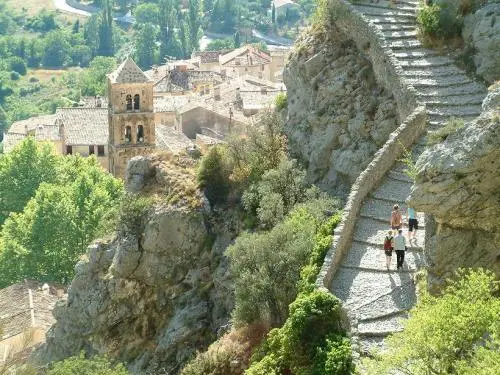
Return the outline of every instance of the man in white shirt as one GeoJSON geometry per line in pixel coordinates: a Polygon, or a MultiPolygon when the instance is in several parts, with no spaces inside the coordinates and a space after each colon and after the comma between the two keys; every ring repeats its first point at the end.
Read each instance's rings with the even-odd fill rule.
{"type": "Polygon", "coordinates": [[[397,268],[398,270],[403,269],[403,265],[404,261],[406,246],[406,240],[404,236],[403,237],[403,233],[402,229],[398,229],[398,233],[394,238],[394,248],[396,252],[397,260],[397,268]]]}

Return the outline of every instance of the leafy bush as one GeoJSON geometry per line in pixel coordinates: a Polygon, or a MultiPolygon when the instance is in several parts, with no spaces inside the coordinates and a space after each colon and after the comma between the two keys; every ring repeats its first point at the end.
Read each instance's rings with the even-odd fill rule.
{"type": "Polygon", "coordinates": [[[234,312],[234,319],[237,325],[247,324],[257,322],[266,323],[272,326],[278,326],[285,320],[288,314],[288,306],[296,297],[301,268],[308,262],[315,245],[316,234],[329,211],[334,210],[336,202],[326,199],[318,200],[298,205],[284,220],[268,232],[258,233],[245,233],[239,236],[233,245],[228,248],[226,252],[231,261],[231,272],[234,276],[236,306],[234,312]]]}
{"type": "Polygon", "coordinates": [[[11,80],[15,81],[20,79],[20,75],[16,71],[12,71],[10,74],[10,76],[11,80]]]}
{"type": "Polygon", "coordinates": [[[440,31],[440,14],[441,10],[440,5],[434,4],[432,5],[426,5],[419,9],[417,15],[417,21],[421,29],[425,34],[432,35],[437,35],[440,31]]]}
{"type": "Polygon", "coordinates": [[[287,108],[288,103],[287,100],[287,94],[285,93],[280,93],[276,96],[275,101],[276,108],[279,112],[280,111],[284,109],[287,108]]]}
{"type": "Polygon", "coordinates": [[[223,155],[224,151],[222,147],[218,146],[214,146],[210,150],[208,154],[202,159],[197,177],[198,178],[199,186],[205,190],[205,194],[211,205],[225,203],[230,189],[229,174],[230,176],[230,168],[227,164],[223,155]]]}
{"type": "Polygon", "coordinates": [[[257,217],[261,225],[265,228],[270,228],[282,220],[285,215],[294,207],[296,203],[302,202],[306,198],[307,185],[305,181],[305,172],[297,167],[295,160],[283,160],[276,169],[271,169],[265,173],[260,181],[253,184],[243,193],[243,204],[248,213],[257,217]]]}
{"type": "Polygon", "coordinates": [[[429,133],[427,143],[428,147],[429,146],[435,145],[443,142],[451,135],[455,133],[460,129],[464,127],[464,120],[456,118],[452,118],[447,121],[445,125],[441,128],[435,131],[429,133]]]}
{"type": "Polygon", "coordinates": [[[377,354],[373,360],[367,360],[364,364],[369,374],[401,373],[409,373],[417,375],[431,374],[500,374],[500,326],[498,318],[500,314],[500,286],[493,273],[479,269],[466,271],[460,270],[450,282],[441,296],[432,296],[424,292],[405,324],[405,330],[395,334],[387,340],[388,351],[383,354],[377,354]]]}
{"type": "Polygon", "coordinates": [[[8,61],[9,66],[12,71],[16,72],[21,75],[25,75],[27,72],[27,67],[25,61],[21,58],[16,56],[12,56],[14,57],[9,58],[8,61]]]}
{"type": "Polygon", "coordinates": [[[154,203],[151,198],[132,194],[127,194],[122,197],[120,207],[118,218],[118,232],[128,235],[132,234],[139,238],[143,233],[147,217],[151,211],[154,203]]]}
{"type": "Polygon", "coordinates": [[[261,375],[290,373],[297,374],[351,374],[353,369],[350,343],[343,326],[344,319],[340,302],[337,298],[328,292],[319,290],[315,290],[310,293],[302,294],[290,305],[290,314],[282,328],[271,330],[263,346],[255,353],[251,367],[244,373],[248,375],[261,375]]]}
{"type": "Polygon", "coordinates": [[[68,358],[63,361],[54,363],[48,371],[48,375],[97,375],[95,374],[104,375],[128,375],[130,374],[122,364],[114,364],[105,357],[94,356],[92,359],[85,359],[83,352],[79,356],[75,356],[68,358]]]}

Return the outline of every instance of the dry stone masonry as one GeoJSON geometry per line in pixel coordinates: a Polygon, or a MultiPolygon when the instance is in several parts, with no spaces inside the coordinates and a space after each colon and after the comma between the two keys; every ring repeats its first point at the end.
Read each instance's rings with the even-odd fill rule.
{"type": "MultiPolygon", "coordinates": [[[[385,336],[402,329],[401,321],[416,301],[415,272],[425,264],[427,257],[424,253],[425,230],[419,230],[417,238],[417,246],[410,246],[406,256],[405,267],[402,272],[386,271],[382,246],[384,236],[389,228],[389,220],[392,207],[396,203],[404,207],[414,183],[404,173],[405,166],[398,162],[389,168],[382,148],[354,184],[344,214],[344,218],[335,235],[333,247],[327,255],[317,283],[319,287],[327,287],[342,300],[351,318],[351,326],[355,345],[360,353],[367,353],[375,347],[382,347],[385,336]],[[377,179],[366,178],[374,171],[382,169],[385,175],[377,179]],[[372,190],[368,196],[367,189],[372,190]]],[[[358,48],[370,56],[377,80],[394,93],[398,106],[399,117],[403,120],[413,111],[407,122],[419,124],[417,105],[424,105],[427,120],[427,130],[432,131],[441,128],[450,117],[460,117],[467,121],[472,120],[481,113],[481,104],[487,92],[483,85],[470,78],[454,64],[453,60],[434,51],[425,49],[417,38],[416,25],[416,12],[420,2],[416,0],[386,1],[372,2],[368,0],[356,1],[352,4],[344,0],[329,0],[332,22],[353,37],[358,48]]],[[[411,150],[415,159],[425,150],[426,135],[417,140],[411,150]]],[[[404,127],[404,123],[389,139],[384,147],[387,150],[404,127]]],[[[419,212],[419,223],[423,228],[425,217],[419,212]]]]}

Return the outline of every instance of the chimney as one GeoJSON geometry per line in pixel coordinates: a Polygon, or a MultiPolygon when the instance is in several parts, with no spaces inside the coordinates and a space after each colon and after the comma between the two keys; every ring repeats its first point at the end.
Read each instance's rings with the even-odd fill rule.
{"type": "Polygon", "coordinates": [[[262,86],[260,90],[262,95],[267,95],[267,88],[266,86],[262,86]]]}
{"type": "Polygon", "coordinates": [[[236,101],[238,101],[238,102],[242,100],[239,86],[237,89],[236,87],[236,101]]]}
{"type": "Polygon", "coordinates": [[[220,88],[219,86],[215,87],[214,88],[214,98],[215,100],[219,100],[221,99],[221,95],[220,88]]]}

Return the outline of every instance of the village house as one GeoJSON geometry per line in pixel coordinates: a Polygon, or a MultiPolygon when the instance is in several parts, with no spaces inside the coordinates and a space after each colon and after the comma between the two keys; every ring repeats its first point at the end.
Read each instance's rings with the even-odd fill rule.
{"type": "MultiPolygon", "coordinates": [[[[77,154],[86,157],[94,154],[105,169],[119,177],[123,177],[128,160],[134,156],[148,154],[158,149],[178,153],[196,144],[211,144],[221,141],[228,134],[244,134],[249,126],[254,126],[253,116],[263,109],[272,105],[277,94],[284,90],[283,83],[276,83],[250,75],[243,75],[229,79],[219,72],[195,70],[183,63],[172,64],[167,68],[159,67],[143,73],[132,59],[128,57],[108,78],[108,99],[95,98],[84,100],[85,107],[58,108],[54,115],[39,116],[14,123],[4,137],[4,151],[9,152],[24,138],[31,135],[38,141],[51,142],[58,153],[65,155],[77,154]],[[178,89],[181,93],[173,94],[178,89]]],[[[238,56],[238,52],[227,62],[233,61],[238,56]]]]}
{"type": "Polygon", "coordinates": [[[57,301],[65,297],[64,289],[51,286],[33,281],[26,281],[23,283],[15,284],[0,290],[0,310],[2,313],[0,316],[0,366],[17,355],[23,355],[23,352],[45,341],[45,334],[55,321],[52,311],[57,301]]]}

